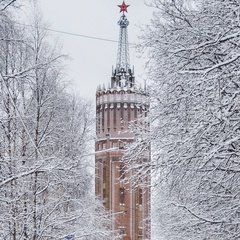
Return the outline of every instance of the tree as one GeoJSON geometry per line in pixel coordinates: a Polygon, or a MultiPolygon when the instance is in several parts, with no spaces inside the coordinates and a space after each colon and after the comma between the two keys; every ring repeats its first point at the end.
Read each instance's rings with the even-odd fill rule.
{"type": "Polygon", "coordinates": [[[34,27],[31,31],[20,27],[10,20],[9,13],[5,13],[1,18],[0,36],[1,40],[0,85],[0,121],[1,125],[0,134],[1,138],[0,153],[0,238],[8,240],[21,239],[62,239],[70,233],[75,235],[80,239],[109,239],[111,233],[108,229],[111,220],[91,194],[91,176],[88,170],[88,160],[86,156],[88,152],[88,143],[91,139],[91,132],[93,120],[91,103],[68,92],[63,70],[63,63],[65,56],[59,51],[57,46],[50,46],[47,40],[47,35],[39,15],[35,14],[33,23],[34,27]]]}
{"type": "Polygon", "coordinates": [[[9,6],[14,5],[14,3],[17,1],[15,0],[0,0],[0,11],[2,11],[6,10],[9,6]]]}
{"type": "Polygon", "coordinates": [[[239,65],[240,61],[239,36],[239,2],[227,0],[193,0],[191,5],[185,1],[168,1],[154,0],[152,4],[156,9],[153,20],[144,33],[142,47],[149,50],[149,58],[148,67],[152,85],[150,89],[152,117],[152,129],[151,134],[145,138],[152,142],[153,151],[151,169],[154,174],[154,183],[159,187],[158,208],[158,215],[161,219],[160,234],[165,239],[238,239],[240,235],[239,220],[239,192],[240,188],[239,181],[240,177],[239,164],[239,92],[239,65]]]}

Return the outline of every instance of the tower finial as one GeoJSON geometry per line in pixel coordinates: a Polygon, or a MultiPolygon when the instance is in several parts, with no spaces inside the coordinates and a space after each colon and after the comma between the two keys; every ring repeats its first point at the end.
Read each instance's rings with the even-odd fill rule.
{"type": "Polygon", "coordinates": [[[118,5],[119,8],[120,6],[120,14],[122,11],[124,15],[124,12],[127,12],[127,8],[131,5],[127,5],[126,6],[125,1],[123,1],[122,5],[118,5]]]}

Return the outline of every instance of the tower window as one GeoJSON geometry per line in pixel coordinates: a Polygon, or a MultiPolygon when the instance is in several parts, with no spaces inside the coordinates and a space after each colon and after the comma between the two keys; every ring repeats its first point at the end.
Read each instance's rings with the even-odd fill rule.
{"type": "Polygon", "coordinates": [[[138,193],[138,201],[139,205],[142,205],[143,193],[141,188],[139,188],[138,193]]]}
{"type": "Polygon", "coordinates": [[[103,183],[106,183],[107,179],[107,173],[106,164],[104,164],[103,171],[103,183]]]}
{"type": "Polygon", "coordinates": [[[144,114],[145,116],[146,117],[147,117],[147,113],[149,113],[145,110],[144,114]]]}
{"type": "Polygon", "coordinates": [[[126,235],[126,232],[124,228],[120,228],[119,230],[119,234],[122,235],[126,235]]]}
{"type": "Polygon", "coordinates": [[[120,178],[122,181],[125,177],[125,174],[124,165],[120,165],[120,178]]]}
{"type": "Polygon", "coordinates": [[[107,198],[106,197],[106,189],[103,189],[103,199],[107,198]]]}
{"type": "Polygon", "coordinates": [[[125,192],[124,188],[120,188],[120,200],[119,198],[120,202],[120,205],[123,205],[125,202],[125,192]]]}
{"type": "Polygon", "coordinates": [[[120,149],[124,149],[124,142],[120,141],[119,148],[120,149]]]}

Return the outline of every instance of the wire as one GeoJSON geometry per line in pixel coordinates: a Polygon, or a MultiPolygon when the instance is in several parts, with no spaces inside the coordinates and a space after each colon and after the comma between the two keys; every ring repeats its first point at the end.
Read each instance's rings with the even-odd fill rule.
{"type": "MultiPolygon", "coordinates": [[[[104,41],[108,42],[119,43],[117,42],[119,41],[110,39],[104,38],[103,38],[92,36],[81,34],[75,33],[64,31],[58,30],[47,28],[41,28],[40,26],[41,29],[57,33],[65,34],[67,35],[79,37],[91,39],[96,40],[104,41]]],[[[26,24],[15,22],[17,24],[22,25],[27,27],[36,28],[36,27],[32,25],[26,24]]],[[[132,46],[136,44],[130,43],[129,42],[129,46],[132,46]]]]}
{"type": "MultiPolygon", "coordinates": [[[[103,38],[97,37],[86,35],[75,33],[64,31],[57,30],[48,28],[40,28],[42,29],[53,32],[69,35],[74,36],[86,38],[91,39],[104,41],[118,43],[118,41],[110,39],[103,38]]],[[[33,28],[37,28],[35,26],[27,24],[20,23],[16,22],[17,24],[33,28]]]]}
{"type": "Polygon", "coordinates": [[[118,43],[118,41],[109,39],[102,38],[96,37],[85,35],[74,33],[68,32],[57,30],[46,28],[44,28],[45,30],[54,32],[59,33],[70,35],[80,37],[91,39],[104,41],[118,43]]]}

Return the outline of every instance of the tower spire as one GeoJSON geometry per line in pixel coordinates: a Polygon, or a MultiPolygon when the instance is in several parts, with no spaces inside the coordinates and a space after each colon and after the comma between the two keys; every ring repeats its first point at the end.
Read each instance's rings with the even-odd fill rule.
{"type": "Polygon", "coordinates": [[[122,5],[118,5],[119,8],[120,6],[120,14],[122,11],[122,14],[119,21],[118,22],[119,27],[120,25],[119,39],[118,48],[117,59],[116,68],[114,72],[113,70],[111,81],[111,88],[120,87],[130,87],[130,88],[134,87],[135,81],[132,70],[130,68],[129,52],[128,33],[127,28],[129,24],[129,22],[126,17],[125,12],[127,12],[127,8],[131,5],[126,5],[124,1],[123,1],[122,5]]]}
{"type": "Polygon", "coordinates": [[[121,12],[123,13],[119,21],[118,20],[118,24],[120,27],[119,37],[118,50],[117,57],[116,72],[119,73],[119,72],[125,70],[123,71],[128,72],[130,68],[129,51],[128,35],[127,26],[129,25],[129,21],[128,21],[126,16],[124,13],[127,12],[127,7],[128,9],[129,5],[126,5],[124,1],[123,1],[122,5],[118,5],[119,8],[120,6],[120,14],[121,12]]]}

